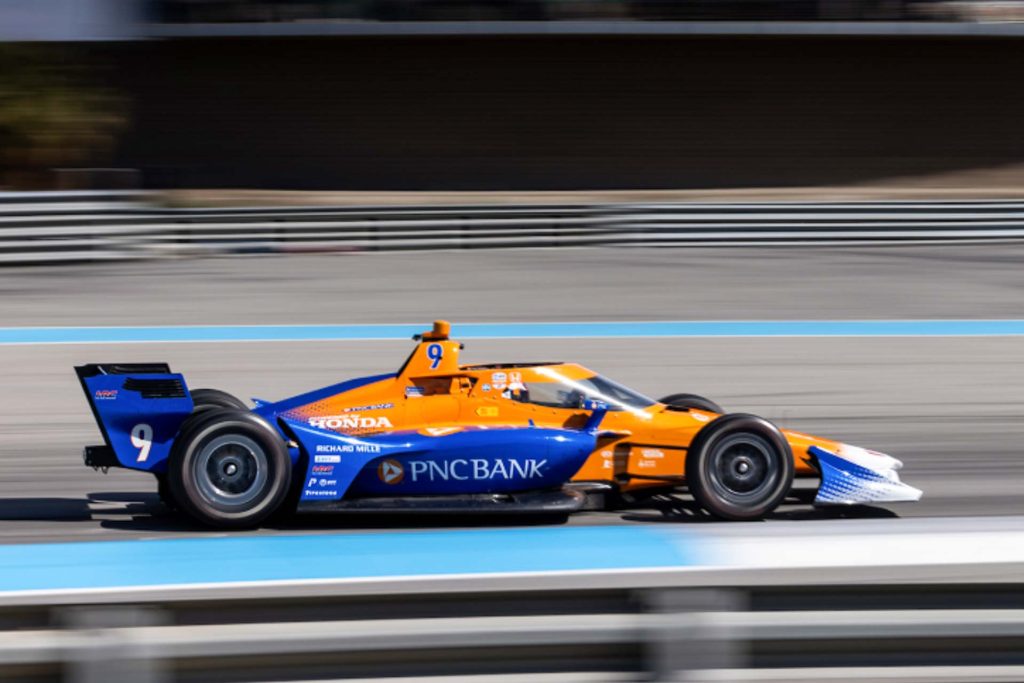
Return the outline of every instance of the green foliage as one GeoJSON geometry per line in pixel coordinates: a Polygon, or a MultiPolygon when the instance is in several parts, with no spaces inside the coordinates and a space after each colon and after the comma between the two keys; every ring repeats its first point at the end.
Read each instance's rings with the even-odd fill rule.
{"type": "Polygon", "coordinates": [[[51,168],[64,166],[87,165],[101,159],[113,149],[117,134],[125,123],[125,102],[111,89],[94,83],[94,66],[82,55],[63,47],[47,46],[0,45],[0,185],[45,185],[51,168]]]}

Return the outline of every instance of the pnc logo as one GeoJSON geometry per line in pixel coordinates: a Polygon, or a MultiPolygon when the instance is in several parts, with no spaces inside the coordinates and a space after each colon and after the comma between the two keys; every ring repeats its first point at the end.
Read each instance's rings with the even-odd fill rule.
{"type": "Polygon", "coordinates": [[[381,481],[390,485],[396,485],[403,481],[405,473],[403,465],[397,461],[392,459],[388,459],[381,462],[378,468],[378,475],[381,481]]]}

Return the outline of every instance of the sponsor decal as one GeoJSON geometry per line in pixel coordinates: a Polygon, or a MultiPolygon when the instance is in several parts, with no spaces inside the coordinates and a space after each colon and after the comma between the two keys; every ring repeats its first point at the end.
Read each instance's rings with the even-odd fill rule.
{"type": "Polygon", "coordinates": [[[490,384],[486,383],[482,385],[482,391],[485,392],[489,392],[492,388],[490,384]]]}
{"type": "Polygon", "coordinates": [[[665,457],[665,454],[661,450],[655,449],[641,449],[641,455],[643,458],[654,459],[661,459],[665,457]]]}
{"type": "Polygon", "coordinates": [[[383,483],[391,485],[399,484],[403,481],[405,473],[403,465],[399,462],[393,459],[389,459],[381,462],[378,468],[378,476],[383,483]]]}
{"type": "Polygon", "coordinates": [[[499,409],[495,406],[482,406],[477,408],[475,412],[477,416],[486,417],[497,417],[499,414],[499,409]]]}
{"type": "Polygon", "coordinates": [[[656,462],[652,460],[640,459],[638,463],[639,468],[653,468],[657,466],[656,462]]]}
{"type": "Polygon", "coordinates": [[[362,412],[376,410],[383,410],[395,407],[393,403],[381,403],[379,404],[369,405],[365,406],[345,408],[341,411],[345,413],[358,412],[362,412]]]}
{"type": "Polygon", "coordinates": [[[603,469],[614,469],[614,455],[613,451],[609,450],[600,450],[600,455],[603,460],[603,464],[602,465],[603,469]]]}
{"type": "Polygon", "coordinates": [[[702,422],[707,422],[711,420],[708,416],[695,412],[691,412],[690,415],[696,420],[702,422]]]}
{"type": "Polygon", "coordinates": [[[312,468],[312,474],[324,474],[329,475],[333,474],[334,470],[334,465],[314,465],[312,468]]]}
{"type": "Polygon", "coordinates": [[[526,459],[521,461],[513,459],[497,459],[491,460],[479,458],[471,459],[455,459],[443,461],[425,460],[414,460],[408,463],[408,473],[413,482],[427,481],[431,482],[442,481],[481,481],[543,478],[547,460],[526,459]]]}
{"type": "MultiPolygon", "coordinates": [[[[313,476],[308,480],[303,493],[303,497],[337,498],[339,493],[336,488],[337,484],[337,479],[331,479],[313,476]]],[[[314,466],[314,472],[318,469],[314,466]]],[[[333,466],[327,469],[333,470],[333,466]]]]}
{"type": "Polygon", "coordinates": [[[118,390],[114,389],[99,389],[94,392],[94,400],[115,400],[118,395],[118,390]]]}
{"type": "Polygon", "coordinates": [[[494,372],[491,376],[491,383],[496,390],[502,390],[506,387],[508,379],[506,372],[494,372]]]}
{"type": "Polygon", "coordinates": [[[333,498],[338,497],[338,490],[310,489],[306,489],[303,495],[309,497],[316,497],[333,498]]]}
{"type": "Polygon", "coordinates": [[[518,371],[509,372],[509,383],[508,388],[512,391],[521,391],[526,389],[526,387],[522,380],[522,373],[518,371]]]}
{"type": "MultiPolygon", "coordinates": [[[[318,444],[316,448],[317,453],[381,453],[381,445],[368,443],[360,443],[358,444],[318,444]]],[[[315,462],[331,462],[336,463],[340,462],[340,457],[335,456],[335,459],[325,460],[315,459],[315,462]]]]}
{"type": "Polygon", "coordinates": [[[406,398],[421,397],[425,394],[422,388],[417,386],[410,386],[405,388],[405,394],[406,398]]]}
{"type": "MultiPolygon", "coordinates": [[[[314,455],[314,463],[320,463],[337,464],[341,462],[341,457],[338,455],[314,455]]],[[[324,446],[318,446],[319,451],[324,446]]]]}
{"type": "Polygon", "coordinates": [[[356,414],[345,414],[347,415],[323,416],[309,418],[309,425],[317,428],[335,430],[351,430],[390,429],[394,427],[386,416],[363,416],[356,414]]]}

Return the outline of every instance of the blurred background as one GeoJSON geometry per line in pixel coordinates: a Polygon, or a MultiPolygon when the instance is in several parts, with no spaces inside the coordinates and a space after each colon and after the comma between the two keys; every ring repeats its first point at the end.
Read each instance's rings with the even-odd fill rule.
{"type": "Polygon", "coordinates": [[[3,0],[0,13],[0,679],[7,681],[147,682],[387,680],[416,681],[1024,681],[1024,192],[1024,2],[919,0],[3,0]],[[77,363],[167,361],[193,385],[276,399],[351,377],[395,370],[410,348],[402,335],[358,335],[358,325],[429,323],[498,323],[507,334],[467,340],[467,362],[565,359],[585,364],[653,397],[690,391],[796,429],[891,453],[905,462],[902,478],[926,493],[917,505],[826,510],[788,503],[763,523],[709,523],[683,495],[654,498],[631,509],[538,520],[307,517],[276,521],[260,531],[219,534],[188,524],[160,504],[152,477],[122,470],[101,474],[82,469],[80,448],[100,438],[71,368],[77,363]],[[542,334],[544,323],[738,322],[744,330],[730,335],[542,334]],[[300,325],[351,325],[347,339],[307,340],[300,325]],[[280,326],[275,340],[237,341],[252,324],[280,326]]]}
{"type": "Polygon", "coordinates": [[[1024,98],[1012,85],[1021,66],[1017,39],[1024,5],[1015,2],[849,1],[540,1],[223,2],[200,0],[13,0],[5,3],[0,35],[3,40],[2,184],[15,189],[202,189],[492,191],[760,188],[851,184],[956,185],[985,174],[980,184],[1010,186],[1018,180],[1023,147],[1018,129],[1024,98]]]}

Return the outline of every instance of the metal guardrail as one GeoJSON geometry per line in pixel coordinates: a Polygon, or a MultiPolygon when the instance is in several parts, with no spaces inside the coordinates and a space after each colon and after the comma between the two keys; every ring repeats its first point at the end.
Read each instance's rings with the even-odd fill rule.
{"type": "Polygon", "coordinates": [[[166,683],[357,680],[464,682],[489,681],[1024,681],[1024,520],[1008,519],[819,521],[812,527],[778,525],[724,526],[711,530],[575,529],[415,532],[371,536],[342,534],[151,540],[0,548],[0,680],[166,683]],[[607,566],[602,558],[626,553],[607,566]]]}
{"type": "Polygon", "coordinates": [[[593,20],[618,21],[623,24],[675,21],[700,21],[710,23],[725,21],[759,21],[770,25],[781,21],[833,23],[854,21],[871,22],[948,22],[970,20],[1013,21],[1020,18],[1022,11],[1019,2],[935,0],[895,0],[883,3],[866,0],[849,0],[839,3],[822,0],[764,0],[754,3],[741,0],[689,0],[685,2],[658,0],[607,0],[599,5],[578,0],[508,0],[502,3],[479,1],[454,4],[440,0],[377,0],[373,2],[343,3],[315,0],[299,4],[279,0],[211,1],[155,0],[150,5],[155,24],[176,27],[213,24],[269,26],[328,23],[365,24],[404,22],[426,24],[442,21],[478,21],[483,18],[496,23],[546,21],[556,25],[566,21],[593,20]]]}
{"type": "Polygon", "coordinates": [[[218,254],[339,251],[367,251],[582,246],[679,246],[847,244],[937,243],[1024,240],[1024,201],[872,202],[814,203],[786,202],[486,206],[424,206],[412,207],[177,209],[149,207],[141,195],[73,193],[37,194],[0,195],[0,264],[18,264],[179,257],[218,254]]]}
{"type": "Polygon", "coordinates": [[[77,683],[120,680],[167,683],[199,681],[294,681],[374,679],[457,681],[497,680],[566,681],[1024,681],[1024,613],[1021,586],[835,586],[810,590],[818,609],[803,609],[808,592],[795,587],[635,588],[628,583],[602,591],[575,590],[568,581],[557,591],[505,590],[425,593],[417,596],[326,596],[281,602],[272,591],[240,602],[210,596],[204,601],[164,601],[117,607],[52,605],[45,611],[0,609],[0,677],[4,680],[65,680],[77,683]]]}

